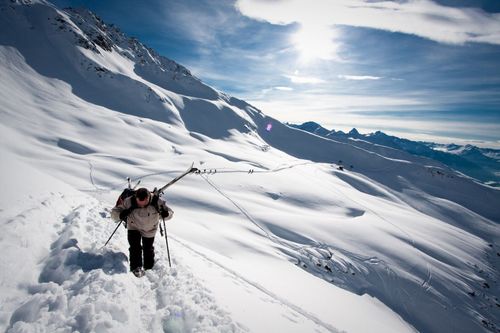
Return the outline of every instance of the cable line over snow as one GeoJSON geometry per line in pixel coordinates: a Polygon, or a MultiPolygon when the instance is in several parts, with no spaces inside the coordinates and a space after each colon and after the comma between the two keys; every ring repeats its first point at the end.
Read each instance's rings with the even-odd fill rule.
{"type": "MultiPolygon", "coordinates": [[[[251,169],[245,170],[241,169],[221,168],[210,168],[198,169],[192,172],[198,175],[212,188],[227,200],[243,214],[247,220],[263,232],[268,239],[272,242],[282,246],[287,249],[296,252],[295,256],[299,254],[308,257],[312,255],[308,249],[319,250],[323,250],[328,252],[331,258],[334,251],[330,245],[312,240],[315,244],[305,245],[301,245],[281,239],[273,234],[259,223],[242,205],[238,203],[216,185],[208,176],[218,174],[240,173],[250,175],[256,173],[274,173],[304,165],[318,164],[307,160],[307,162],[284,165],[268,170],[257,170],[251,169]]],[[[402,228],[389,221],[385,218],[376,212],[348,196],[342,191],[338,189],[334,189],[337,193],[370,212],[385,222],[391,225],[405,234],[411,246],[418,250],[415,245],[415,242],[411,235],[402,228]]],[[[138,181],[151,176],[174,173],[178,173],[178,171],[169,171],[167,172],[159,172],[147,174],[137,177],[138,181]]],[[[97,186],[92,175],[93,167],[89,161],[90,168],[91,182],[98,191],[104,191],[97,186]]],[[[295,258],[300,261],[300,258],[295,258]]]]}

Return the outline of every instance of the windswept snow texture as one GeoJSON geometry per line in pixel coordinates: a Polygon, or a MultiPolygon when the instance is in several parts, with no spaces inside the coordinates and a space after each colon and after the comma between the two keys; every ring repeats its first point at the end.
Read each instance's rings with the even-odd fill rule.
{"type": "Polygon", "coordinates": [[[108,25],[87,10],[61,10],[44,1],[0,1],[0,136],[1,140],[0,243],[0,331],[11,332],[488,332],[500,331],[499,273],[500,257],[500,190],[477,183],[439,162],[368,142],[358,144],[327,139],[281,124],[250,105],[207,86],[186,69],[108,25]],[[158,234],[155,243],[157,263],[139,280],[128,271],[126,231],[120,226],[107,247],[102,247],[116,226],[110,219],[110,209],[129,178],[151,189],[163,185],[194,162],[202,173],[188,175],[165,192],[164,198],[176,213],[167,225],[173,267],[168,266],[165,240],[158,234]]]}

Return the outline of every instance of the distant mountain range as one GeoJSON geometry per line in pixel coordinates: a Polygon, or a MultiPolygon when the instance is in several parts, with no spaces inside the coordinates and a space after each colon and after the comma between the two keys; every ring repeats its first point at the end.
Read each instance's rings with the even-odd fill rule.
{"type": "Polygon", "coordinates": [[[472,145],[440,144],[432,142],[414,141],[389,135],[379,131],[373,133],[361,134],[354,128],[347,133],[341,131],[329,130],[314,122],[306,122],[300,125],[294,124],[288,124],[289,126],[309,132],[333,140],[352,143],[356,145],[360,140],[404,151],[419,156],[431,158],[467,175],[476,179],[483,183],[491,186],[500,187],[500,150],[485,148],[480,148],[472,145]]]}

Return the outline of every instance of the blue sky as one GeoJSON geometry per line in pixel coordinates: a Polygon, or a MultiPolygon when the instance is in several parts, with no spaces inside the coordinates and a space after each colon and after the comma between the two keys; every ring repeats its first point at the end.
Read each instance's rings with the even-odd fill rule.
{"type": "Polygon", "coordinates": [[[500,0],[410,0],[404,1],[326,0],[148,0],[139,2],[126,0],[93,0],[81,1],[58,0],[52,2],[59,6],[87,7],[109,23],[114,23],[126,33],[137,38],[163,55],[181,63],[204,81],[220,90],[252,103],[264,112],[281,120],[296,123],[313,120],[328,128],[347,130],[355,126],[362,132],[381,130],[398,136],[443,142],[470,142],[484,146],[500,146],[500,0]]]}

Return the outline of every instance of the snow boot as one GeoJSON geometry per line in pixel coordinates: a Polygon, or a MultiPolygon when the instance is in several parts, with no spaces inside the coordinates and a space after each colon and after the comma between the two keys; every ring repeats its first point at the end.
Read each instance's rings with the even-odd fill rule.
{"type": "Polygon", "coordinates": [[[143,268],[141,267],[137,267],[137,268],[132,271],[132,272],[135,276],[139,278],[145,275],[145,272],[143,268]]]}

